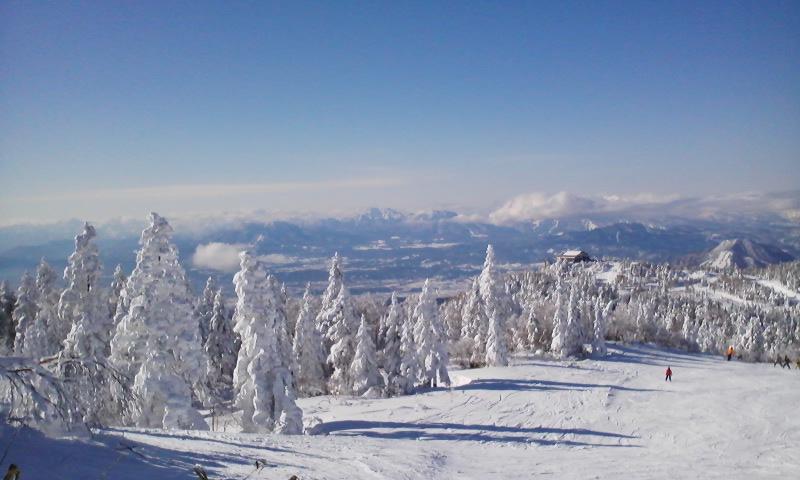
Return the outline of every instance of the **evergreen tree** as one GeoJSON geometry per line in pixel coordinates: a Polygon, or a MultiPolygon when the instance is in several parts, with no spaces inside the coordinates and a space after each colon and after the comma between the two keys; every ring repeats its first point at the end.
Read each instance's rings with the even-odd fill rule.
{"type": "Polygon", "coordinates": [[[267,275],[264,265],[247,252],[241,252],[241,269],[234,277],[237,302],[234,317],[234,331],[240,335],[242,342],[233,376],[236,405],[242,410],[242,426],[245,432],[259,432],[302,433],[302,412],[296,407],[292,390],[292,376],[288,365],[291,359],[282,357],[288,353],[282,351],[280,330],[286,326],[285,312],[281,307],[281,295],[279,287],[272,277],[267,275]]]}
{"type": "Polygon", "coordinates": [[[383,354],[384,362],[384,369],[386,373],[388,390],[393,393],[397,393],[402,392],[401,368],[402,356],[401,348],[402,340],[402,335],[401,308],[397,302],[396,294],[392,293],[389,309],[383,323],[385,326],[385,337],[383,354]]]}
{"type": "Polygon", "coordinates": [[[401,356],[400,367],[400,373],[396,378],[395,383],[399,393],[408,394],[412,393],[416,385],[417,379],[422,368],[420,364],[417,346],[414,336],[414,329],[415,323],[412,315],[404,315],[401,331],[401,337],[400,352],[401,356]]]}
{"type": "Polygon", "coordinates": [[[117,310],[118,303],[119,303],[121,294],[125,286],[127,279],[121,265],[118,264],[115,268],[113,275],[113,279],[109,289],[108,301],[109,317],[113,320],[115,317],[117,310]]]}
{"type": "Polygon", "coordinates": [[[378,368],[375,348],[372,337],[373,337],[371,330],[366,322],[365,316],[362,314],[359,328],[356,337],[356,348],[352,364],[350,370],[350,376],[353,382],[353,393],[358,396],[364,395],[374,397],[381,396],[384,385],[384,379],[378,368]]]}
{"type": "Polygon", "coordinates": [[[0,355],[7,355],[13,352],[15,336],[15,326],[13,318],[13,313],[16,302],[16,297],[5,280],[0,283],[0,355]]]}
{"type": "Polygon", "coordinates": [[[204,290],[195,307],[194,314],[197,320],[202,343],[205,345],[210,330],[210,326],[213,315],[215,297],[218,289],[215,281],[212,277],[208,277],[204,290]]]}
{"type": "Polygon", "coordinates": [[[210,391],[216,398],[225,400],[230,398],[232,394],[233,374],[236,364],[240,342],[233,330],[233,327],[226,311],[222,290],[218,289],[214,297],[207,338],[204,346],[207,362],[207,379],[210,391]]]}
{"type": "Polygon", "coordinates": [[[323,341],[323,354],[327,357],[330,353],[332,343],[329,331],[335,322],[334,316],[336,313],[335,303],[344,284],[343,273],[341,267],[341,259],[337,251],[331,260],[331,266],[329,272],[328,284],[322,298],[321,307],[316,319],[316,327],[323,341]]]}
{"type": "Polygon", "coordinates": [[[41,325],[37,323],[37,312],[38,292],[34,278],[26,271],[22,277],[17,293],[13,319],[16,326],[16,333],[14,347],[14,354],[21,356],[40,357],[47,345],[42,340],[41,325]]]}
{"type": "Polygon", "coordinates": [[[350,374],[350,369],[355,353],[355,335],[357,331],[356,317],[346,288],[342,287],[331,309],[330,316],[333,322],[328,332],[328,339],[332,346],[327,361],[332,374],[329,381],[329,391],[334,394],[347,395],[352,394],[353,380],[350,374]]]}
{"type": "Polygon", "coordinates": [[[303,395],[308,396],[323,395],[326,391],[324,369],[325,359],[323,355],[321,337],[316,328],[312,302],[313,301],[310,289],[310,284],[308,284],[304,293],[302,303],[295,326],[295,334],[293,344],[293,355],[295,363],[294,370],[294,376],[299,392],[303,395]]]}
{"type": "Polygon", "coordinates": [[[604,311],[603,308],[602,297],[598,295],[596,300],[593,335],[593,353],[599,356],[604,356],[607,354],[607,350],[605,341],[606,329],[606,315],[610,310],[612,302],[609,302],[604,311]]]}
{"type": "Polygon", "coordinates": [[[60,293],[56,287],[57,274],[44,259],[42,259],[37,270],[36,284],[38,292],[37,317],[37,323],[41,326],[37,329],[42,337],[43,346],[42,355],[53,355],[57,353],[62,346],[58,344],[52,343],[52,337],[49,332],[50,325],[58,322],[58,306],[60,293]]]}
{"type": "Polygon", "coordinates": [[[417,343],[417,348],[419,363],[418,379],[421,384],[428,386],[448,385],[450,381],[447,369],[448,356],[446,348],[444,328],[440,321],[436,304],[436,299],[428,280],[426,279],[412,316],[415,320],[414,333],[414,338],[417,343]]]}
{"type": "Polygon", "coordinates": [[[150,213],[149,226],[142,232],[136,265],[121,294],[123,308],[118,309],[116,325],[111,343],[111,361],[115,368],[128,378],[133,378],[133,389],[136,394],[137,404],[122,407],[130,414],[129,420],[139,426],[171,428],[204,428],[193,405],[208,400],[205,377],[207,364],[202,347],[197,321],[193,314],[193,297],[183,268],[180,264],[177,249],[171,240],[173,229],[164,218],[155,213],[150,213]]]}
{"type": "Polygon", "coordinates": [[[486,355],[486,364],[490,366],[504,366],[508,365],[508,361],[506,339],[506,335],[504,334],[503,323],[498,314],[496,309],[492,309],[489,313],[489,326],[487,338],[486,355]]]}

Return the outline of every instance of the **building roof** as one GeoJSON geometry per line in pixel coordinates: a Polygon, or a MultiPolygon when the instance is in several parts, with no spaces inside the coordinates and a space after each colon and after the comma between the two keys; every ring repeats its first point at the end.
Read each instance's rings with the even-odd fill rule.
{"type": "Polygon", "coordinates": [[[567,250],[560,254],[560,256],[565,256],[572,257],[581,255],[586,253],[580,250],[567,250]]]}

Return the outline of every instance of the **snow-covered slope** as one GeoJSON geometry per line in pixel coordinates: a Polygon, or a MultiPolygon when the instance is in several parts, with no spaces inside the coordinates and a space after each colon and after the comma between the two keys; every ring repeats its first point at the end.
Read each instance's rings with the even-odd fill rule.
{"type": "Polygon", "coordinates": [[[773,246],[757,243],[747,239],[734,239],[723,241],[706,255],[706,259],[701,265],[719,269],[763,267],[770,264],[794,260],[792,256],[778,248],[773,246]]]}
{"type": "Polygon", "coordinates": [[[28,430],[16,435],[9,427],[0,428],[0,450],[9,450],[0,468],[4,471],[10,461],[21,466],[24,478],[192,479],[191,467],[199,463],[213,479],[287,479],[293,474],[302,479],[410,479],[577,478],[795,478],[800,468],[800,419],[795,411],[800,402],[800,372],[762,364],[751,364],[642,346],[611,345],[611,354],[605,361],[552,362],[520,354],[509,368],[489,368],[452,372],[458,386],[392,399],[363,399],[318,397],[299,401],[308,421],[317,422],[316,435],[282,436],[237,433],[231,420],[222,420],[217,432],[177,432],[130,430],[104,430],[93,442],[47,440],[28,430]],[[669,364],[674,372],[673,383],[664,383],[663,371],[669,364]],[[255,460],[265,461],[268,466],[256,472],[255,460]]]}

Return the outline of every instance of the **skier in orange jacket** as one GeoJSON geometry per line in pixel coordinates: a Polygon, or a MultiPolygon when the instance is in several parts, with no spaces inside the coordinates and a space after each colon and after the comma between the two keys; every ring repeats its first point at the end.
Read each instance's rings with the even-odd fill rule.
{"type": "Polygon", "coordinates": [[[727,360],[730,361],[735,352],[733,345],[729,346],[726,353],[727,357],[727,360]]]}

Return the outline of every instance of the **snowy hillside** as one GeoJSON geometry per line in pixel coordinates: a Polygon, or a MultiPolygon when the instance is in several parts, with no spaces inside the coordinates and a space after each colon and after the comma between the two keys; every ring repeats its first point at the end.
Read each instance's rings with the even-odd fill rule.
{"type": "Polygon", "coordinates": [[[774,246],[762,244],[746,239],[734,239],[723,241],[706,255],[706,259],[702,265],[708,267],[718,269],[745,268],[764,267],[768,265],[794,260],[791,255],[774,246]]]}
{"type": "Polygon", "coordinates": [[[299,400],[308,423],[320,422],[314,429],[317,435],[289,436],[242,434],[232,421],[221,421],[217,432],[175,432],[127,429],[100,431],[93,441],[48,440],[31,431],[16,432],[5,425],[0,432],[0,447],[9,449],[2,470],[12,461],[21,467],[24,478],[193,479],[192,466],[201,465],[212,479],[286,479],[295,474],[301,479],[457,479],[530,478],[548,474],[549,478],[696,478],[700,471],[703,478],[793,478],[800,469],[800,418],[795,413],[800,400],[800,372],[767,365],[724,361],[721,357],[683,353],[651,347],[611,345],[609,357],[603,361],[558,362],[519,353],[509,367],[452,371],[455,387],[388,399],[362,399],[326,396],[299,400]],[[662,372],[669,364],[674,371],[674,382],[665,384],[662,372]],[[269,465],[255,473],[254,461],[262,460],[269,465]]]}

